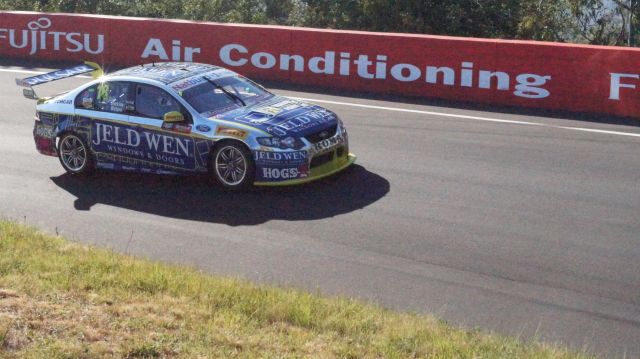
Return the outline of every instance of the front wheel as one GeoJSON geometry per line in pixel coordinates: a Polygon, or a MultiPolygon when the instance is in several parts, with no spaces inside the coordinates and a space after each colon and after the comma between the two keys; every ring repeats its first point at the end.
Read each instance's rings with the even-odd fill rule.
{"type": "Polygon", "coordinates": [[[81,138],[74,134],[66,134],[60,139],[58,149],[58,156],[63,167],[68,173],[78,175],[84,175],[90,173],[93,169],[92,158],[87,145],[81,138]]]}
{"type": "Polygon", "coordinates": [[[249,151],[241,145],[233,142],[227,142],[218,146],[213,153],[212,160],[212,171],[218,183],[224,187],[230,189],[235,190],[247,188],[253,183],[255,175],[255,167],[249,151]]]}

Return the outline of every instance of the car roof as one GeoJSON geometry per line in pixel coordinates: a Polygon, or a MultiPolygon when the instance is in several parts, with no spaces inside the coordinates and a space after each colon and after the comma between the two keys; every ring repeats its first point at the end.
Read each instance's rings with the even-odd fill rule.
{"type": "Polygon", "coordinates": [[[159,63],[147,64],[123,69],[109,74],[108,77],[123,76],[128,76],[153,80],[168,84],[194,76],[223,68],[214,65],[186,62],[163,62],[159,63]]]}

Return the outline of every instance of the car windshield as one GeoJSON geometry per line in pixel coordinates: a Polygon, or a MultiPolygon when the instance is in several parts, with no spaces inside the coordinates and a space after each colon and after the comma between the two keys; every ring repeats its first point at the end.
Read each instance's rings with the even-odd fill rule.
{"type": "Polygon", "coordinates": [[[272,94],[253,82],[240,76],[230,76],[222,78],[215,78],[203,77],[206,81],[181,92],[181,96],[200,113],[208,117],[221,113],[246,105],[251,105],[273,96],[272,94]]]}

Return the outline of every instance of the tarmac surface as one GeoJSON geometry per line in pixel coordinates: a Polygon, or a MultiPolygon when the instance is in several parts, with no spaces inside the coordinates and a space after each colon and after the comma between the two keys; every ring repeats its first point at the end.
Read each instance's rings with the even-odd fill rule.
{"type": "MultiPolygon", "coordinates": [[[[103,172],[83,180],[66,175],[57,159],[37,154],[32,136],[35,101],[23,98],[13,78],[31,76],[23,68],[0,67],[0,172],[0,216],[15,219],[77,241],[166,262],[187,264],[215,274],[238,277],[263,283],[307,289],[329,295],[353,296],[394,309],[431,313],[451,323],[529,339],[534,338],[614,357],[640,357],[640,127],[435,106],[279,89],[272,89],[278,94],[311,100],[338,113],[348,127],[351,151],[358,155],[357,165],[335,177],[299,187],[255,189],[245,193],[230,193],[210,185],[205,178],[126,174],[103,172]]],[[[37,90],[50,93],[72,88],[89,80],[76,78],[45,85],[37,90]]]]}

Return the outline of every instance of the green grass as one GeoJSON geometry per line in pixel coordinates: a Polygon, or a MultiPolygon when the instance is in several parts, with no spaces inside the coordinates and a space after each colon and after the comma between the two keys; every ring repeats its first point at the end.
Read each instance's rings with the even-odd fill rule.
{"type": "Polygon", "coordinates": [[[253,357],[374,358],[582,358],[587,356],[541,343],[523,343],[511,338],[454,328],[432,317],[398,313],[349,299],[327,298],[301,291],[260,286],[243,281],[206,275],[195,270],[132,258],[104,250],[81,246],[8,221],[0,221],[0,358],[184,357],[191,358],[216,357],[253,357]]]}

